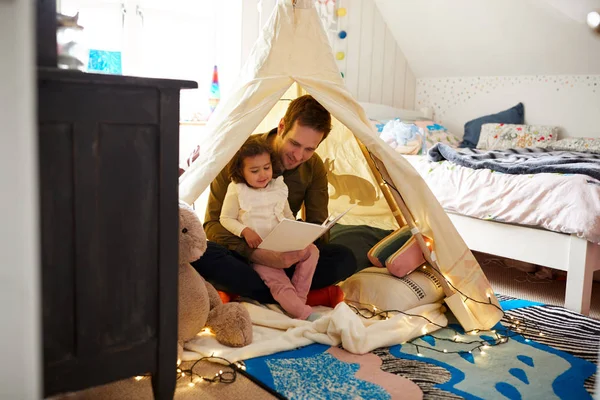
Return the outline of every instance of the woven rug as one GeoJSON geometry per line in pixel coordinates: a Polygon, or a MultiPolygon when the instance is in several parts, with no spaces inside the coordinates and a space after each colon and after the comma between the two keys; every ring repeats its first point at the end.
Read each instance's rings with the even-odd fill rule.
{"type": "Polygon", "coordinates": [[[451,322],[450,327],[420,338],[411,343],[378,349],[366,355],[353,355],[340,348],[316,344],[295,350],[252,359],[246,361],[246,375],[279,398],[292,399],[502,399],[592,399],[595,384],[600,332],[600,322],[559,307],[530,302],[498,295],[506,315],[493,331],[465,334],[455,322],[451,322]]]}

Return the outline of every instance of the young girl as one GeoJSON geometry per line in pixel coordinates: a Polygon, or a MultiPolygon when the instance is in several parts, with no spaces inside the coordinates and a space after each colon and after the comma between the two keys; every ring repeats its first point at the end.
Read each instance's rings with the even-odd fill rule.
{"type": "MultiPolygon", "coordinates": [[[[273,151],[263,138],[256,136],[249,139],[240,149],[231,161],[229,172],[232,181],[229,185],[223,203],[220,219],[221,225],[234,234],[243,238],[251,248],[257,248],[264,238],[283,218],[294,219],[288,200],[288,188],[281,175],[273,180],[273,171],[276,158],[273,151]]],[[[312,243],[307,249],[306,257],[296,264],[292,279],[288,278],[284,270],[256,264],[252,266],[270,289],[272,295],[284,310],[296,318],[313,320],[319,317],[306,303],[307,295],[309,291],[319,255],[317,247],[312,243]]]]}

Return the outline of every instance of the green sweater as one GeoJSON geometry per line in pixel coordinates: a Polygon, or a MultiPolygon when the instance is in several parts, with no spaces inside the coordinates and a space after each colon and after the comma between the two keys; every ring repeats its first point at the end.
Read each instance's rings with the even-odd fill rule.
{"type": "MultiPolygon", "coordinates": [[[[328,189],[327,172],[320,157],[315,153],[311,158],[294,169],[284,171],[283,176],[289,191],[288,200],[291,209],[296,218],[303,204],[305,208],[305,221],[320,224],[328,218],[328,189]]],[[[223,227],[219,221],[222,206],[230,181],[228,177],[229,163],[213,181],[210,186],[210,192],[206,212],[204,226],[208,239],[239,253],[248,259],[253,250],[249,247],[244,239],[234,235],[223,227]]],[[[272,140],[276,133],[276,129],[262,135],[266,140],[272,140]]],[[[328,235],[324,235],[320,240],[327,241],[328,235]]]]}

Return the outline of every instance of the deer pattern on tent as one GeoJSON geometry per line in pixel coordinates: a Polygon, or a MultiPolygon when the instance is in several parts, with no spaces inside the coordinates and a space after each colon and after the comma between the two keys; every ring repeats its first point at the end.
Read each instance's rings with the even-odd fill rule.
{"type": "Polygon", "coordinates": [[[335,168],[334,163],[335,159],[326,158],[324,161],[324,165],[328,173],[328,180],[335,190],[335,194],[329,197],[332,199],[336,199],[343,195],[348,195],[350,204],[356,204],[359,206],[373,206],[378,199],[379,201],[379,196],[374,185],[366,179],[360,177],[355,175],[347,174],[336,174],[334,170],[335,168]]]}

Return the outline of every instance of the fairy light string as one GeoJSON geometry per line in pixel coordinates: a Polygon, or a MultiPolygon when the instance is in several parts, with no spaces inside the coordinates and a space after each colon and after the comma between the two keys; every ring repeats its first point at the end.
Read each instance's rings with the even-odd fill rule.
{"type": "MultiPolygon", "coordinates": [[[[428,336],[438,341],[461,345],[467,347],[461,350],[450,350],[446,348],[433,347],[422,343],[417,344],[415,341],[421,339],[421,335],[402,344],[413,344],[417,352],[417,356],[424,356],[420,349],[425,349],[439,353],[450,354],[473,354],[473,351],[479,351],[479,354],[484,355],[489,348],[501,345],[507,343],[510,339],[518,336],[523,338],[526,342],[530,341],[529,337],[537,335],[544,336],[544,332],[541,332],[537,323],[521,318],[506,315],[503,310],[503,318],[509,324],[507,328],[501,329],[495,329],[487,331],[481,330],[475,330],[464,333],[468,335],[474,335],[487,333],[491,333],[492,339],[464,340],[462,333],[451,327],[441,325],[420,314],[413,314],[398,310],[393,309],[383,310],[378,309],[375,305],[362,303],[345,299],[346,304],[357,314],[366,319],[378,318],[386,320],[390,318],[390,314],[401,314],[406,316],[410,319],[415,318],[419,318],[424,319],[428,323],[423,329],[423,336],[428,336]],[[427,328],[430,324],[436,327],[441,331],[446,330],[453,332],[452,338],[433,335],[428,332],[427,328]],[[358,303],[360,306],[353,305],[358,303]]],[[[494,306],[490,299],[490,304],[494,306]]]]}
{"type": "MultiPolygon", "coordinates": [[[[187,386],[192,387],[202,383],[220,383],[229,384],[235,382],[237,377],[237,370],[245,371],[246,367],[243,361],[231,362],[224,358],[215,356],[207,356],[197,360],[188,368],[181,368],[181,360],[177,360],[177,380],[189,380],[187,386]],[[195,368],[201,361],[207,361],[211,363],[219,364],[219,371],[213,375],[202,375],[195,372],[195,368]]],[[[149,375],[145,375],[141,376],[137,376],[134,378],[137,382],[141,380],[146,376],[151,376],[149,375]]]]}

